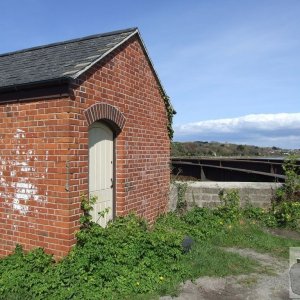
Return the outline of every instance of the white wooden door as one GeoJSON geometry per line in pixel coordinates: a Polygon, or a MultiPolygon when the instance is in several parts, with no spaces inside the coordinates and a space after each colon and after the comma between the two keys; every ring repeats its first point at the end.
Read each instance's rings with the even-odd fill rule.
{"type": "Polygon", "coordinates": [[[113,215],[113,133],[109,127],[104,124],[96,121],[89,129],[89,192],[90,196],[96,196],[97,200],[94,206],[94,210],[91,212],[94,222],[96,222],[102,226],[106,226],[107,222],[112,219],[113,215]],[[106,209],[109,208],[109,212],[104,217],[100,217],[98,213],[106,209]]]}

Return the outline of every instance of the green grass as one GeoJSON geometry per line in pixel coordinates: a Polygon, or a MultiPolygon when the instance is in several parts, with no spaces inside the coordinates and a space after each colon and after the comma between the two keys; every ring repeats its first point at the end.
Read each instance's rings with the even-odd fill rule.
{"type": "Polygon", "coordinates": [[[213,245],[208,242],[206,243],[198,243],[190,254],[186,263],[186,267],[190,269],[190,274],[192,278],[198,278],[196,277],[206,276],[223,277],[229,275],[235,275],[249,273],[254,271],[258,267],[258,263],[251,259],[238,255],[238,254],[225,251],[217,246],[213,245]]]}
{"type": "MultiPolygon", "coordinates": [[[[182,280],[195,279],[203,276],[220,277],[231,275],[249,274],[257,272],[261,273],[265,273],[269,275],[276,275],[272,270],[262,266],[256,261],[247,257],[243,257],[237,253],[227,252],[224,248],[228,247],[247,248],[263,253],[267,253],[277,257],[288,258],[289,247],[300,246],[300,241],[278,237],[264,232],[257,224],[247,223],[231,226],[231,230],[221,231],[210,239],[205,240],[204,242],[196,241],[191,252],[186,257],[182,263],[186,271],[186,275],[182,280]]],[[[155,293],[140,295],[132,295],[130,299],[142,300],[143,299],[158,299],[160,295],[168,294],[174,296],[178,295],[178,285],[180,280],[176,280],[171,283],[162,284],[159,290],[155,293]]],[[[255,277],[247,277],[243,283],[249,285],[256,283],[255,277]]]]}
{"type": "MultiPolygon", "coordinates": [[[[272,275],[276,275],[273,270],[265,266],[260,265],[256,260],[242,256],[237,253],[228,252],[224,248],[228,247],[243,248],[249,248],[261,253],[267,253],[273,256],[284,258],[288,258],[289,252],[289,247],[300,247],[300,241],[281,237],[274,236],[268,233],[264,232],[262,228],[257,224],[253,224],[248,221],[242,224],[229,225],[226,230],[221,230],[213,236],[203,241],[196,241],[191,252],[186,257],[183,262],[186,275],[182,280],[195,279],[203,276],[220,277],[231,275],[249,274],[257,272],[272,275]]],[[[161,286],[157,294],[153,293],[150,295],[135,296],[131,299],[158,299],[160,295],[167,294],[173,296],[177,296],[179,292],[178,287],[179,281],[174,281],[173,285],[167,284],[161,286]]],[[[250,277],[243,282],[247,285],[256,284],[255,277],[250,277]]],[[[182,223],[179,224],[182,228],[182,223]]]]}
{"type": "Polygon", "coordinates": [[[229,230],[225,233],[221,233],[217,234],[213,237],[211,241],[213,245],[220,247],[227,247],[248,248],[253,249],[259,252],[266,253],[266,252],[274,256],[288,258],[289,252],[289,247],[300,247],[300,241],[276,236],[267,233],[258,225],[247,222],[242,225],[233,226],[231,230],[229,230]]]}
{"type": "Polygon", "coordinates": [[[194,245],[193,249],[185,258],[181,263],[186,272],[184,277],[169,280],[160,286],[156,293],[144,294],[138,295],[134,294],[125,299],[143,300],[158,299],[160,295],[165,295],[178,296],[179,292],[179,283],[186,280],[191,279],[191,280],[196,279],[202,276],[223,277],[229,275],[235,275],[251,273],[257,271],[260,266],[257,262],[249,258],[243,257],[235,253],[228,252],[208,242],[203,243],[198,242],[194,245]]]}

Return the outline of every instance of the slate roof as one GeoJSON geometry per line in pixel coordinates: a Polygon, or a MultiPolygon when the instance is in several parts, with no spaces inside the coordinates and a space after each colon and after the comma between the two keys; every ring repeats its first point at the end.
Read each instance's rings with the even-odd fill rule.
{"type": "Polygon", "coordinates": [[[85,71],[104,57],[132,36],[138,32],[137,27],[124,30],[95,35],[63,42],[46,45],[0,55],[0,90],[7,90],[21,86],[25,86],[45,83],[53,81],[75,79],[85,71]]]}

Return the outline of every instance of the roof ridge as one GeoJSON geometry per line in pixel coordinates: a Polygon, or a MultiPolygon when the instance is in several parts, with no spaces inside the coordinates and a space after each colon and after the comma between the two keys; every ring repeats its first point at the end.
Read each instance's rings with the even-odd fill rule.
{"type": "Polygon", "coordinates": [[[53,47],[59,45],[68,44],[72,43],[91,39],[108,36],[115,35],[132,31],[132,32],[138,30],[138,28],[136,27],[131,27],[133,28],[122,29],[124,30],[119,30],[103,33],[91,35],[79,38],[72,39],[59,42],[52,43],[23,49],[21,50],[13,51],[1,54],[0,53],[0,57],[3,57],[21,53],[47,48],[53,47]]]}

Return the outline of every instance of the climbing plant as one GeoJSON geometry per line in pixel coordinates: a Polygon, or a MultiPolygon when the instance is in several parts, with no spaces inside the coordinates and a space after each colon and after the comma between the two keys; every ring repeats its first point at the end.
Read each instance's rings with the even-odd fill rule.
{"type": "Polygon", "coordinates": [[[279,202],[286,201],[290,202],[295,201],[300,201],[300,177],[299,172],[300,168],[297,164],[297,156],[293,155],[289,155],[285,160],[283,164],[283,170],[286,177],[285,179],[285,183],[276,191],[277,201],[279,202]]]}
{"type": "Polygon", "coordinates": [[[173,121],[173,115],[177,113],[176,112],[173,108],[170,102],[170,98],[169,97],[163,90],[164,89],[160,89],[160,93],[164,101],[167,112],[167,116],[168,120],[167,127],[168,133],[170,140],[172,140],[174,132],[172,125],[173,121]]]}
{"type": "Polygon", "coordinates": [[[87,195],[83,194],[81,196],[81,208],[83,212],[83,213],[80,218],[81,228],[82,229],[87,229],[91,227],[92,223],[92,218],[91,214],[90,214],[93,209],[93,205],[96,203],[97,199],[97,197],[96,196],[92,196],[88,197],[87,195]]]}

